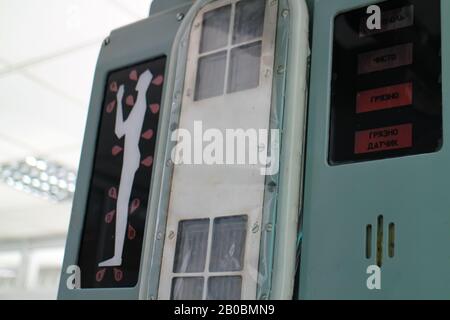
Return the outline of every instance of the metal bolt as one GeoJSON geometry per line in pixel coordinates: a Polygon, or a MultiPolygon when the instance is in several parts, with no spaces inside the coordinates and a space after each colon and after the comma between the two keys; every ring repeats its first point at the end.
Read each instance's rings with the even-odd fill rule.
{"type": "Polygon", "coordinates": [[[255,223],[252,228],[252,232],[255,233],[257,233],[259,230],[259,224],[257,223],[255,223]]]}
{"type": "Polygon", "coordinates": [[[282,12],[282,17],[284,18],[288,17],[290,12],[289,11],[288,9],[284,9],[282,12]]]}
{"type": "Polygon", "coordinates": [[[185,16],[184,13],[178,13],[176,17],[177,19],[177,21],[182,21],[183,20],[185,16]]]}
{"type": "Polygon", "coordinates": [[[170,231],[169,235],[168,236],[169,240],[173,240],[175,237],[175,232],[174,231],[170,231]]]}
{"type": "Polygon", "coordinates": [[[104,41],[105,46],[108,46],[110,43],[110,37],[107,37],[104,41]]]}

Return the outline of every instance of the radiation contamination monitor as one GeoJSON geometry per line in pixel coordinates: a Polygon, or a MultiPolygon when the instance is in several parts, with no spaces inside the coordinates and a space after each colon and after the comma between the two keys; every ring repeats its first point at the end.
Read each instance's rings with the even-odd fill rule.
{"type": "Polygon", "coordinates": [[[147,19],[114,31],[103,43],[96,70],[59,292],[59,299],[163,299],[186,300],[290,299],[294,296],[297,256],[298,225],[301,202],[304,140],[306,127],[306,97],[309,48],[309,12],[305,2],[296,0],[154,0],[147,19]]]}

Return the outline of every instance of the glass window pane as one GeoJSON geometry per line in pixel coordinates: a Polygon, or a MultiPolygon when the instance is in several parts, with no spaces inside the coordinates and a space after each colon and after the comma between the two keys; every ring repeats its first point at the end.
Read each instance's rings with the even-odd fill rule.
{"type": "Polygon", "coordinates": [[[210,266],[210,272],[220,272],[241,271],[243,267],[246,240],[247,220],[248,220],[247,216],[237,216],[235,217],[228,217],[215,219],[214,224],[210,266]]]}
{"type": "Polygon", "coordinates": [[[202,277],[193,277],[191,278],[174,278],[172,282],[172,287],[171,300],[202,300],[203,296],[203,292],[204,280],[202,277]]]}
{"type": "Polygon", "coordinates": [[[226,51],[214,54],[200,58],[198,64],[198,68],[196,90],[195,100],[200,100],[222,95],[223,94],[225,77],[226,61],[226,56],[227,54],[226,51]]]}
{"type": "Polygon", "coordinates": [[[260,41],[252,44],[233,49],[231,52],[230,73],[228,91],[230,93],[241,91],[258,87],[260,76],[260,67],[262,43],[260,41]]]}
{"type": "Polygon", "coordinates": [[[239,276],[229,276],[227,277],[213,277],[209,278],[208,283],[208,291],[207,300],[240,300],[241,298],[242,278],[239,276]]]}
{"type": "Polygon", "coordinates": [[[253,39],[261,37],[263,35],[264,23],[266,0],[248,0],[237,3],[236,8],[236,14],[233,38],[233,44],[236,44],[252,40],[253,39]]]}
{"type": "Polygon", "coordinates": [[[181,221],[179,224],[178,236],[177,240],[174,267],[174,273],[188,273],[203,272],[205,268],[208,239],[209,229],[209,222],[208,218],[203,220],[199,220],[181,221]]]}
{"type": "Polygon", "coordinates": [[[219,49],[226,46],[228,43],[228,37],[230,25],[231,5],[230,5],[211,11],[204,14],[202,32],[201,42],[200,47],[200,53],[208,52],[210,51],[219,49]]]}

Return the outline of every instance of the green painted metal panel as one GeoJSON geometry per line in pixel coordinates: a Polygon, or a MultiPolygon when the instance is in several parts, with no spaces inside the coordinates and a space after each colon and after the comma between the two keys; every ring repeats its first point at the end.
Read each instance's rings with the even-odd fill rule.
{"type": "MultiPolygon", "coordinates": [[[[79,248],[84,224],[85,212],[94,157],[104,93],[108,74],[112,71],[165,55],[170,62],[173,41],[180,24],[177,14],[188,10],[190,3],[185,6],[176,8],[126,27],[113,31],[102,47],[96,69],[88,116],[75,196],[65,254],[58,298],[63,299],[139,299],[141,280],[135,288],[109,289],[82,289],[70,290],[65,286],[69,275],[64,272],[68,267],[77,264],[79,248]],[[159,32],[164,29],[164,33],[159,32]]],[[[164,114],[159,126],[158,135],[158,140],[167,133],[168,124],[164,122],[164,114]]],[[[156,172],[152,182],[151,190],[158,184],[159,176],[156,172]]],[[[150,224],[156,217],[148,215],[146,223],[150,224]]],[[[154,201],[158,196],[151,191],[150,203],[154,201]]],[[[155,158],[157,158],[161,147],[157,145],[155,158]]],[[[145,242],[143,251],[150,250],[145,242]]],[[[142,258],[141,265],[147,265],[146,261],[142,258]]],[[[154,167],[162,165],[155,161],[154,167]]],[[[166,75],[170,67],[166,66],[166,75]]],[[[141,267],[140,279],[143,272],[141,267]]],[[[151,227],[148,232],[152,232],[151,227]]]]}
{"type": "MultiPolygon", "coordinates": [[[[314,7],[313,52],[311,73],[304,206],[302,256],[300,275],[300,299],[441,299],[450,298],[450,255],[447,248],[450,244],[450,199],[448,192],[450,185],[450,150],[448,146],[450,115],[447,111],[450,101],[450,92],[443,89],[443,148],[435,153],[332,166],[328,162],[332,68],[333,22],[337,14],[379,2],[366,0],[343,0],[337,1],[315,0],[314,7]],[[373,252],[371,259],[366,259],[366,226],[372,223],[372,253],[375,249],[377,218],[380,214],[384,217],[383,251],[381,273],[381,290],[368,290],[366,283],[368,276],[366,270],[368,266],[377,264],[373,252]],[[389,223],[396,223],[395,256],[391,259],[386,251],[389,223]]],[[[450,81],[450,43],[447,34],[450,29],[450,2],[441,0],[442,30],[442,87],[448,88],[450,81]]]]}

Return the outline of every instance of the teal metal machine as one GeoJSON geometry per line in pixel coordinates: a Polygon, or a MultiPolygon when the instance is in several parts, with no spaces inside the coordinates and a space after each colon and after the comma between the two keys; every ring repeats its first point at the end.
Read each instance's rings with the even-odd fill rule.
{"type": "Polygon", "coordinates": [[[59,299],[423,299],[450,298],[450,260],[444,248],[450,242],[446,166],[450,156],[446,147],[448,90],[450,43],[443,35],[450,27],[450,2],[442,0],[154,0],[149,18],[114,31],[104,42],[97,65],[59,292],[59,299]],[[172,152],[176,144],[172,139],[178,128],[192,129],[198,120],[206,127],[219,129],[251,128],[271,130],[271,137],[257,148],[280,146],[271,156],[279,157],[279,171],[259,178],[259,168],[193,167],[175,164],[172,152]]]}

